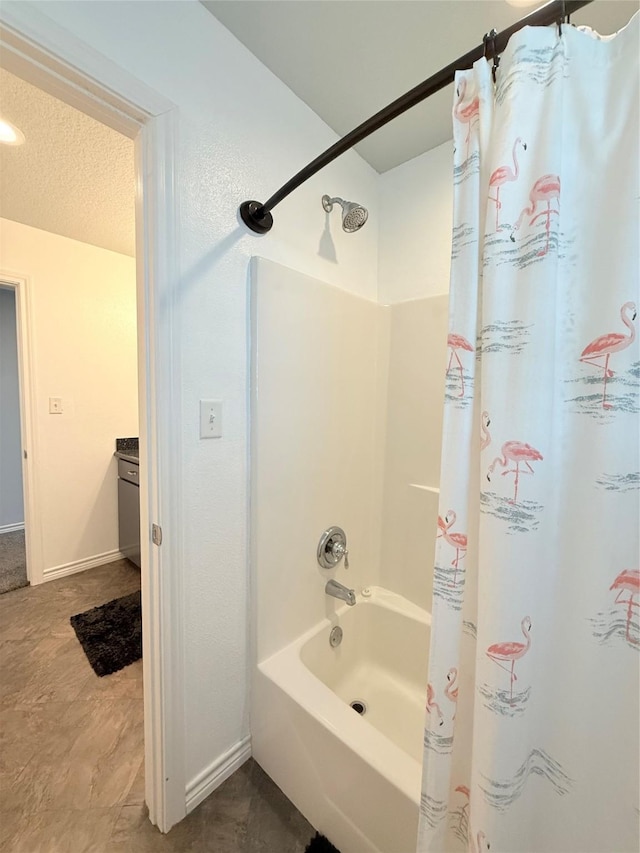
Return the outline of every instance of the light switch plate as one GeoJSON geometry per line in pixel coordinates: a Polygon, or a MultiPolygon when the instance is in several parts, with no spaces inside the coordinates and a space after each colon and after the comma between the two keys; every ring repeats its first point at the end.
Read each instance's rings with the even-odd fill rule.
{"type": "Polygon", "coordinates": [[[200,400],[200,438],[222,438],[222,401],[216,400],[200,400]]]}
{"type": "Polygon", "coordinates": [[[61,414],[63,411],[62,398],[56,397],[49,397],[49,414],[61,414]]]}

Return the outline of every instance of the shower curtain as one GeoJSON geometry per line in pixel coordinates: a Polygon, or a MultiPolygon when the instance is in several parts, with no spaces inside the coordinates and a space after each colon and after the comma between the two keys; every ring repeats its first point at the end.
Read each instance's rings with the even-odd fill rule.
{"type": "Polygon", "coordinates": [[[418,853],[470,850],[474,853],[621,853],[638,849],[638,714],[640,647],[639,497],[640,361],[637,309],[640,302],[638,258],[638,15],[614,38],[571,27],[525,28],[511,39],[494,80],[486,60],[456,75],[454,102],[454,217],[442,472],[433,587],[433,620],[426,716],[418,853]]]}

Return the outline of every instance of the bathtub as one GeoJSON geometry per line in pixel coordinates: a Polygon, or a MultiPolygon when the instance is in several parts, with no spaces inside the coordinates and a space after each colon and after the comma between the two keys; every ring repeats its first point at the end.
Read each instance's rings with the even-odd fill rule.
{"type": "Polygon", "coordinates": [[[370,597],[358,595],[355,607],[344,605],[280,651],[257,665],[252,688],[252,750],[255,759],[304,815],[344,853],[415,853],[421,781],[421,766],[430,621],[430,615],[402,597],[381,588],[372,588],[370,597]],[[341,644],[333,649],[328,641],[331,630],[336,624],[344,630],[341,644]],[[367,706],[363,717],[349,706],[355,700],[367,706]]]}

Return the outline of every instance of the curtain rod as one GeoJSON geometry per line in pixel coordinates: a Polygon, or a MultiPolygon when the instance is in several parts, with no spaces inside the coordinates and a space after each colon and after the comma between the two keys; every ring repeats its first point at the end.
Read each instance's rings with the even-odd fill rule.
{"type": "Polygon", "coordinates": [[[525,26],[543,26],[562,21],[575,11],[589,4],[593,0],[552,0],[499,33],[493,30],[484,37],[483,44],[473,49],[392,102],[335,143],[295,175],[263,204],[255,200],[245,201],[240,205],[239,212],[244,223],[254,232],[262,234],[267,232],[273,227],[273,218],[270,211],[294,190],[325,166],[368,136],[403,113],[454,81],[456,70],[470,69],[477,60],[487,55],[495,60],[498,55],[503,52],[511,36],[525,26]]]}

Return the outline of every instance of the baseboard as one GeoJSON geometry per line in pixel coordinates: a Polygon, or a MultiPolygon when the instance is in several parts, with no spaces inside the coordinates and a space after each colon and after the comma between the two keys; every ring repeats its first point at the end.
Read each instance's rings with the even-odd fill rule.
{"type": "Polygon", "coordinates": [[[95,567],[119,560],[124,558],[124,555],[117,549],[107,552],[58,566],[49,568],[44,570],[44,581],[49,581],[75,574],[95,567]]]}
{"type": "Polygon", "coordinates": [[[187,814],[192,811],[243,764],[251,755],[250,735],[241,740],[229,750],[218,758],[187,784],[186,791],[186,806],[187,814]]]}
{"type": "Polygon", "coordinates": [[[0,526],[0,535],[7,533],[21,531],[19,530],[24,530],[24,521],[19,523],[9,524],[0,526]]]}

